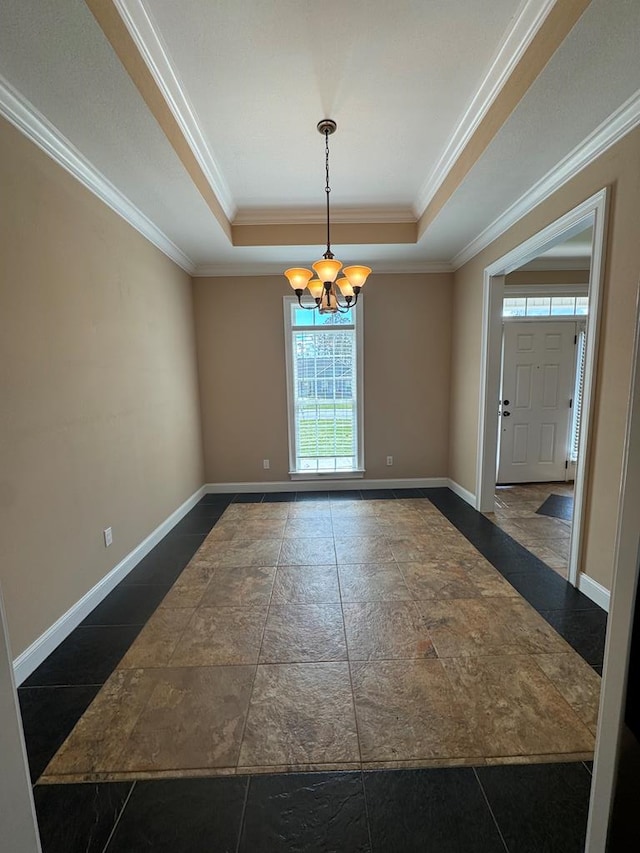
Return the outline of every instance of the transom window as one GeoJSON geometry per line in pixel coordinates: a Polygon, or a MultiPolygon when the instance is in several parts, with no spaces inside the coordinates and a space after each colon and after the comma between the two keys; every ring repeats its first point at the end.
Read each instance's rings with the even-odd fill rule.
{"type": "Polygon", "coordinates": [[[361,354],[360,305],[343,313],[325,314],[300,308],[294,299],[285,296],[285,321],[289,423],[290,472],[292,476],[312,477],[325,474],[361,475],[363,469],[362,458],[361,354]]]}
{"type": "Polygon", "coordinates": [[[588,296],[574,296],[570,295],[558,296],[529,296],[505,297],[503,304],[503,317],[538,317],[561,316],[584,316],[588,314],[588,296]]]}

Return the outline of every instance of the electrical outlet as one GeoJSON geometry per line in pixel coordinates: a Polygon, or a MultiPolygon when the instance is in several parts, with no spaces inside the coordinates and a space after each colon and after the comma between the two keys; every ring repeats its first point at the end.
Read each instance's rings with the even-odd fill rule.
{"type": "Polygon", "coordinates": [[[104,541],[105,547],[109,547],[112,544],[113,540],[112,528],[109,527],[103,530],[104,541]]]}
{"type": "Polygon", "coordinates": [[[268,469],[270,468],[270,460],[268,459],[263,459],[263,469],[267,470],[268,469]]]}
{"type": "Polygon", "coordinates": [[[387,456],[386,461],[386,465],[388,466],[392,466],[393,464],[393,456],[387,456]]]}

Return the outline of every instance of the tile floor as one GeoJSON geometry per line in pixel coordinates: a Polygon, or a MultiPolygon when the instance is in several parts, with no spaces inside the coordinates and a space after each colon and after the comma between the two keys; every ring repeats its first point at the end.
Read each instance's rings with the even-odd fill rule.
{"type": "MultiPolygon", "coordinates": [[[[43,773],[40,782],[93,781],[151,778],[155,774],[241,774],[276,771],[463,765],[592,758],[599,696],[599,677],[426,497],[384,501],[343,500],[230,504],[163,599],[140,584],[129,609],[159,605],[43,773]]],[[[109,617],[94,612],[94,625],[109,617]]]]}
{"type": "Polygon", "coordinates": [[[542,515],[537,512],[540,507],[550,495],[574,496],[574,485],[571,481],[567,483],[535,483],[496,487],[496,513],[486,513],[487,517],[505,532],[553,569],[563,578],[567,577],[568,560],[571,531],[571,521],[542,515]]]}
{"type": "Polygon", "coordinates": [[[206,843],[219,850],[423,850],[428,837],[434,850],[582,850],[590,783],[589,765],[574,759],[590,753],[595,716],[592,672],[601,668],[607,615],[516,542],[446,489],[374,493],[235,496],[206,497],[18,690],[33,781],[59,761],[66,784],[36,784],[34,791],[44,851],[201,850],[206,843]],[[344,772],[298,774],[281,770],[328,766],[344,772]],[[265,531],[270,518],[280,546],[276,556],[265,531]],[[332,539],[334,559],[317,550],[320,539],[332,539]],[[560,716],[556,727],[538,721],[548,710],[560,716]],[[178,778],[200,774],[234,773],[213,778],[178,778]],[[77,785],[75,779],[122,779],[77,785]],[[414,731],[398,721],[408,710],[414,731]],[[263,625],[259,644],[253,631],[256,619],[263,625]],[[445,552],[451,573],[438,566],[445,552]],[[97,770],[116,761],[122,770],[97,770]],[[419,520],[434,529],[426,539],[419,520]],[[487,766],[506,759],[526,763],[487,766]],[[483,749],[467,735],[470,725],[483,749]]]}

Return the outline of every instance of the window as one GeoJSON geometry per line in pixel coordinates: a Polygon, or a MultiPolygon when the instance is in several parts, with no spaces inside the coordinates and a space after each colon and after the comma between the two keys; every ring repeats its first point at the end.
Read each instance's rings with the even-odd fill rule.
{"type": "Polygon", "coordinates": [[[322,475],[361,475],[363,470],[362,437],[361,372],[362,368],[361,305],[343,314],[326,315],[300,308],[294,298],[285,297],[285,323],[289,420],[290,474],[295,477],[312,477],[322,475]]]}
{"type": "Polygon", "coordinates": [[[503,303],[503,317],[538,317],[561,316],[584,316],[588,314],[588,296],[575,296],[571,295],[553,296],[545,295],[543,296],[529,296],[505,297],[503,303]]]}

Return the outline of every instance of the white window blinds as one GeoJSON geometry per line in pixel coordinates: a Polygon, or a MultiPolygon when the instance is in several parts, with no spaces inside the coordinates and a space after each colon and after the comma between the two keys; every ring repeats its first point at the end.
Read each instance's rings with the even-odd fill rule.
{"type": "Polygon", "coordinates": [[[578,454],[583,403],[584,383],[585,376],[586,332],[585,328],[578,331],[577,347],[576,378],[574,393],[573,404],[573,412],[571,432],[570,462],[576,462],[578,458],[578,454]]]}

